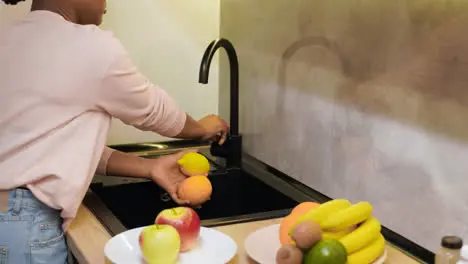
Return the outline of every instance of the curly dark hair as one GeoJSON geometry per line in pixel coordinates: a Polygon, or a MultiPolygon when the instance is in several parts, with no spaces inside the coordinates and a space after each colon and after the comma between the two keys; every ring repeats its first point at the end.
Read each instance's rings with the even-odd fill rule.
{"type": "Polygon", "coordinates": [[[5,4],[10,5],[15,5],[19,3],[19,2],[26,1],[24,0],[2,0],[5,4]]]}

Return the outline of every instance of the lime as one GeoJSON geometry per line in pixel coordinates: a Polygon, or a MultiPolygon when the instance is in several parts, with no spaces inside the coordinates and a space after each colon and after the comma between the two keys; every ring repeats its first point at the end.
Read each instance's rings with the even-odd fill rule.
{"type": "Polygon", "coordinates": [[[347,253],[345,248],[339,241],[332,239],[326,239],[320,241],[316,244],[304,255],[303,264],[346,264],[347,260],[347,253]]]}

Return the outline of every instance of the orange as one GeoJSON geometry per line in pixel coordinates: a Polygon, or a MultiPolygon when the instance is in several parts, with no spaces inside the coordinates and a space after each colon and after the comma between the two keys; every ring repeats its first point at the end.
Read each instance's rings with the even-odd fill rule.
{"type": "Polygon", "coordinates": [[[285,217],[280,224],[280,229],[279,236],[280,242],[282,245],[287,244],[293,244],[294,242],[291,238],[289,234],[290,229],[292,228],[297,221],[299,217],[311,210],[314,209],[320,205],[319,203],[309,202],[302,202],[295,207],[288,216],[285,217]]]}
{"type": "Polygon", "coordinates": [[[209,199],[212,193],[212,186],[210,180],[205,176],[191,176],[183,181],[179,186],[178,191],[178,195],[180,199],[188,201],[191,205],[200,205],[205,202],[209,199]]]}
{"type": "Polygon", "coordinates": [[[295,207],[290,214],[297,214],[302,215],[308,212],[313,209],[314,209],[320,205],[319,203],[311,202],[302,202],[295,207]]]}
{"type": "Polygon", "coordinates": [[[301,215],[297,214],[293,214],[295,215],[290,214],[284,218],[280,224],[279,238],[282,245],[288,244],[292,244],[293,242],[289,234],[289,231],[296,222],[298,218],[301,215]]]}

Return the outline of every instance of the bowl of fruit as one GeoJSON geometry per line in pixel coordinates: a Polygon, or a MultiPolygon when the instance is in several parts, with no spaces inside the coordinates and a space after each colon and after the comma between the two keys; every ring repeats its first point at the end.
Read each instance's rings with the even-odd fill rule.
{"type": "Polygon", "coordinates": [[[120,264],[201,264],[207,264],[228,263],[235,255],[237,251],[237,245],[231,238],[223,233],[211,228],[200,227],[200,220],[196,212],[192,208],[186,207],[178,207],[164,210],[159,213],[153,225],[128,230],[111,238],[104,247],[105,256],[113,263],[120,264]]]}
{"type": "Polygon", "coordinates": [[[386,243],[381,231],[381,226],[378,220],[372,216],[372,205],[366,201],[353,204],[344,199],[337,199],[321,204],[310,202],[305,202],[298,205],[278,224],[272,225],[258,230],[248,236],[244,245],[247,253],[253,260],[259,263],[298,264],[379,264],[384,263],[386,256],[386,243]]]}

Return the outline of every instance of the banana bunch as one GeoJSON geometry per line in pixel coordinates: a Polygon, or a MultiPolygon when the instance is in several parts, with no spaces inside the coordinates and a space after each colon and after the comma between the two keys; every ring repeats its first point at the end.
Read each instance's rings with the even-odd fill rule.
{"type": "Polygon", "coordinates": [[[369,264],[381,257],[385,250],[386,243],[384,238],[381,233],[381,224],[376,218],[372,217],[372,205],[368,202],[360,202],[352,205],[348,200],[342,199],[336,199],[325,203],[299,217],[297,221],[290,230],[290,234],[294,230],[295,226],[306,221],[313,221],[319,224],[322,231],[322,239],[335,239],[342,243],[348,254],[347,264],[369,264]]]}

